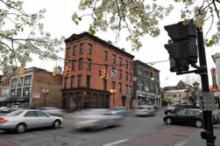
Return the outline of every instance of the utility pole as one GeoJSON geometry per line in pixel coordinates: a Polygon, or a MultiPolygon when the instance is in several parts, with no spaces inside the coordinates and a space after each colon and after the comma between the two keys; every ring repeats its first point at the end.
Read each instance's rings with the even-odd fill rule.
{"type": "MultiPolygon", "coordinates": [[[[200,75],[201,76],[202,90],[204,92],[209,92],[209,84],[208,77],[207,66],[205,50],[204,44],[203,33],[202,28],[197,28],[197,39],[198,45],[199,61],[201,70],[200,75]]],[[[204,139],[206,139],[206,142],[207,146],[215,146],[215,138],[213,130],[212,116],[212,112],[211,110],[209,111],[203,110],[204,126],[205,131],[202,131],[201,133],[201,137],[204,139]]]]}

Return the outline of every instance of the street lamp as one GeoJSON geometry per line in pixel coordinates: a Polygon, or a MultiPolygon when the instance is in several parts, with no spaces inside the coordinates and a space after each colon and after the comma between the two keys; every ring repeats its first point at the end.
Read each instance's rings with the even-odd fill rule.
{"type": "Polygon", "coordinates": [[[114,96],[116,94],[117,90],[115,89],[111,89],[110,92],[113,96],[113,109],[115,105],[114,96]]]}
{"type": "Polygon", "coordinates": [[[46,106],[46,97],[49,93],[50,92],[49,89],[42,89],[42,93],[44,94],[44,106],[46,106]]]}

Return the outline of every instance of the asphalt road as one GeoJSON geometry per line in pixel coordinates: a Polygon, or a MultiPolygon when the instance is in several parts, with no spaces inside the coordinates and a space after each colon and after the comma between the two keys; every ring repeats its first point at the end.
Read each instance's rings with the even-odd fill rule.
{"type": "Polygon", "coordinates": [[[138,142],[140,146],[148,145],[146,146],[166,146],[161,143],[168,144],[173,144],[171,146],[182,146],[188,142],[193,141],[192,136],[195,138],[199,130],[199,129],[191,127],[176,126],[170,125],[165,125],[162,120],[163,114],[162,112],[158,112],[156,116],[152,117],[136,117],[131,114],[126,117],[123,122],[121,126],[104,129],[96,131],[76,131],[73,129],[71,117],[67,114],[65,117],[63,126],[59,129],[48,129],[32,130],[27,132],[23,134],[19,134],[9,133],[0,132],[0,140],[3,139],[14,143],[20,146],[109,146],[116,145],[119,143],[125,146],[130,146],[132,145],[137,146],[138,142]]]}

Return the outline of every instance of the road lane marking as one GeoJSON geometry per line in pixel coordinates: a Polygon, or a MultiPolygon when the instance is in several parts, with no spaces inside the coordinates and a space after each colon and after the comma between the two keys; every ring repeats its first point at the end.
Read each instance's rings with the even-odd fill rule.
{"type": "Polygon", "coordinates": [[[128,141],[128,139],[122,139],[120,140],[119,140],[109,143],[102,145],[105,146],[111,146],[121,143],[128,141]]]}

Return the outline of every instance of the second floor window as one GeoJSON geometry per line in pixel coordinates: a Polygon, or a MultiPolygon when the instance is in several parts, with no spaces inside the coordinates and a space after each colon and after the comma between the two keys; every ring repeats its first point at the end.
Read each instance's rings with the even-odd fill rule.
{"type": "Polygon", "coordinates": [[[122,83],[119,83],[119,88],[118,86],[119,90],[119,93],[122,93],[122,83]]]}
{"type": "Polygon", "coordinates": [[[23,77],[22,77],[18,79],[18,83],[17,86],[20,87],[23,85],[23,77]]]}
{"type": "Polygon", "coordinates": [[[31,76],[26,76],[24,79],[24,85],[30,85],[31,83],[31,76]]]}
{"type": "Polygon", "coordinates": [[[91,77],[92,76],[88,75],[86,77],[86,87],[89,88],[90,88],[90,85],[91,77]]]}
{"type": "Polygon", "coordinates": [[[119,70],[119,79],[122,79],[122,70],[119,70]]]}
{"type": "Polygon", "coordinates": [[[92,49],[93,45],[90,43],[88,43],[88,54],[91,55],[92,53],[92,49]]]}
{"type": "Polygon", "coordinates": [[[67,58],[70,57],[70,48],[68,48],[70,47],[66,48],[66,56],[67,58]]]}
{"type": "Polygon", "coordinates": [[[126,72],[126,80],[127,82],[129,77],[128,76],[128,72],[126,72]]]}
{"type": "Polygon", "coordinates": [[[103,86],[104,90],[107,90],[107,80],[105,78],[103,81],[103,86]]]}
{"type": "Polygon", "coordinates": [[[64,80],[64,90],[67,86],[68,77],[65,77],[64,80]]]}
{"type": "Polygon", "coordinates": [[[11,87],[16,87],[17,81],[17,79],[15,78],[13,79],[12,80],[11,87]]]}
{"type": "Polygon", "coordinates": [[[25,98],[30,97],[30,88],[28,86],[27,88],[23,88],[23,97],[27,97],[25,98]]]}
{"type": "Polygon", "coordinates": [[[116,88],[115,83],[115,81],[112,81],[112,89],[115,89],[116,88]]]}
{"type": "Polygon", "coordinates": [[[80,52],[79,52],[81,56],[83,54],[83,50],[84,44],[82,42],[80,45],[80,52]]]}
{"type": "Polygon", "coordinates": [[[127,83],[125,87],[126,89],[126,94],[128,94],[128,87],[127,83]]]}
{"type": "Polygon", "coordinates": [[[21,88],[18,88],[17,91],[16,95],[17,97],[21,97],[21,92],[22,92],[21,88]]]}
{"type": "Polygon", "coordinates": [[[91,70],[91,59],[88,59],[87,62],[87,70],[91,70]]]}
{"type": "Polygon", "coordinates": [[[77,86],[80,87],[82,86],[82,75],[78,75],[78,81],[77,86]]]}
{"type": "Polygon", "coordinates": [[[79,61],[79,68],[77,69],[82,70],[83,68],[83,58],[80,58],[79,61]]]}

